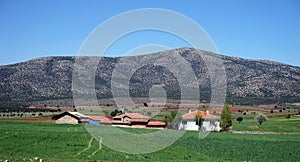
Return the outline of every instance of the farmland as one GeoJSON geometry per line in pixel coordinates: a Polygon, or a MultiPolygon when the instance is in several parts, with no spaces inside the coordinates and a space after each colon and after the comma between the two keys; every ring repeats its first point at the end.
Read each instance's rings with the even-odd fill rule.
{"type": "Polygon", "coordinates": [[[244,117],[243,121],[240,123],[236,122],[233,122],[233,129],[237,131],[250,131],[269,132],[277,132],[296,133],[294,132],[300,133],[300,117],[297,117],[293,116],[292,118],[288,119],[287,119],[284,117],[268,117],[268,121],[264,122],[261,126],[255,119],[254,121],[254,117],[244,117]]]}
{"type": "MultiPolygon", "coordinates": [[[[299,152],[300,138],[300,134],[249,134],[219,133],[210,133],[206,138],[202,140],[198,138],[198,132],[188,132],[171,146],[162,150],[156,152],[145,154],[133,155],[114,151],[100,144],[87,133],[83,125],[61,125],[41,123],[0,120],[0,125],[0,158],[2,161],[7,159],[15,161],[28,161],[34,157],[38,157],[48,161],[52,160],[57,161],[83,161],[87,160],[130,161],[218,161],[297,161],[300,157],[299,152]]],[[[154,130],[144,129],[136,129],[122,128],[133,133],[146,133],[154,130]]],[[[252,124],[246,120],[244,123],[235,123],[234,126],[241,125],[236,129],[242,129],[242,125],[252,124]]],[[[274,117],[274,120],[283,120],[274,117]]],[[[99,129],[103,128],[100,125],[99,129]]],[[[290,122],[294,121],[290,119],[290,122]]]]}

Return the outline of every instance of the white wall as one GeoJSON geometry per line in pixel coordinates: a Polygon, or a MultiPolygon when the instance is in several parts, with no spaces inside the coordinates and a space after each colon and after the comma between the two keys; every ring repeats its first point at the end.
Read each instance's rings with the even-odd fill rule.
{"type": "Polygon", "coordinates": [[[180,122],[179,129],[180,130],[198,130],[198,125],[195,124],[197,123],[193,120],[183,120],[180,122]],[[186,124],[182,124],[185,122],[186,122],[186,124]]]}
{"type": "MultiPolygon", "coordinates": [[[[199,130],[198,127],[199,126],[195,124],[197,123],[193,120],[182,120],[179,125],[179,130],[199,130]],[[186,124],[182,124],[185,122],[186,121],[186,124]]],[[[207,131],[220,131],[219,121],[215,121],[211,123],[210,121],[203,121],[202,126],[202,130],[207,131]]]]}

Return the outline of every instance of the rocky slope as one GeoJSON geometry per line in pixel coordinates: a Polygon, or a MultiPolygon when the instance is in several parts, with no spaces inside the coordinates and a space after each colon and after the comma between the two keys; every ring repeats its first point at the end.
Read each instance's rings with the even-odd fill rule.
{"type": "MultiPolygon", "coordinates": [[[[173,50],[163,51],[152,55],[162,56],[178,54],[182,56],[191,66],[197,79],[197,84],[200,88],[200,100],[209,102],[211,93],[210,88],[212,84],[208,72],[208,66],[203,60],[202,56],[208,56],[222,59],[225,68],[227,81],[227,100],[236,103],[266,103],[287,102],[293,102],[300,101],[300,67],[270,61],[258,60],[251,60],[220,55],[191,48],[182,48],[173,50]]],[[[23,102],[54,99],[71,98],[76,90],[72,92],[72,76],[77,75],[74,68],[76,57],[45,57],[10,65],[0,66],[0,100],[1,104],[17,102],[23,102]]],[[[129,83],[130,97],[149,97],[149,91],[153,85],[164,85],[168,98],[180,98],[181,93],[178,81],[173,73],[165,67],[153,64],[150,63],[137,69],[132,75],[129,83]]],[[[100,58],[96,71],[95,82],[95,87],[98,98],[109,98],[113,96],[111,90],[111,80],[114,69],[122,58],[100,58]]],[[[141,60],[146,58],[150,55],[145,55],[141,56],[130,56],[128,60],[141,60]]],[[[83,65],[79,68],[87,70],[92,69],[93,63],[83,65]]],[[[171,60],[166,59],[167,64],[177,64],[171,60]]],[[[123,68],[130,68],[132,64],[123,64],[123,68]]],[[[84,57],[88,60],[97,60],[90,57],[84,57]]],[[[79,89],[80,93],[89,93],[79,89]]],[[[190,87],[187,83],[185,86],[190,87]]]]}

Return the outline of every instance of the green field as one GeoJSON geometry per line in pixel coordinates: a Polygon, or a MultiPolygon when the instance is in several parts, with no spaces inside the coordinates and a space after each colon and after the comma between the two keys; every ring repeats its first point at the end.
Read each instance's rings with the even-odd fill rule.
{"type": "MultiPolygon", "coordinates": [[[[27,122],[7,121],[0,121],[0,129],[1,135],[0,140],[0,160],[21,161],[28,161],[34,157],[38,157],[48,161],[52,160],[57,161],[84,161],[88,160],[129,161],[298,161],[300,158],[299,150],[300,142],[300,134],[284,134],[262,135],[241,134],[227,133],[211,133],[204,139],[198,139],[198,132],[188,132],[176,142],[168,148],[152,153],[136,155],[127,154],[114,151],[104,146],[99,146],[99,142],[93,139],[86,131],[83,125],[65,125],[47,124],[27,122]]],[[[125,129],[134,133],[145,133],[151,131],[146,129],[125,129]]],[[[100,125],[99,129],[103,128],[100,125]]]]}
{"type": "Polygon", "coordinates": [[[240,123],[236,122],[238,121],[233,121],[233,129],[237,131],[252,131],[271,132],[277,132],[296,133],[300,133],[300,117],[297,117],[293,116],[289,119],[287,119],[284,117],[268,117],[268,121],[265,122],[260,125],[259,124],[254,118],[254,116],[248,116],[238,115],[241,116],[244,118],[242,122],[240,123]]]}

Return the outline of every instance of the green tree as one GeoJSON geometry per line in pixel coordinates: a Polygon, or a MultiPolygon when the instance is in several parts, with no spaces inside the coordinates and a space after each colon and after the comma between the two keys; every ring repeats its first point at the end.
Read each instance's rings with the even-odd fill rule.
{"type": "Polygon", "coordinates": [[[262,114],[260,114],[255,117],[256,119],[260,124],[260,125],[264,122],[268,120],[266,115],[262,114]]]}
{"type": "Polygon", "coordinates": [[[197,114],[195,116],[195,121],[197,126],[198,124],[198,130],[200,130],[202,126],[202,119],[201,115],[197,114]]]}
{"type": "Polygon", "coordinates": [[[112,118],[113,117],[117,115],[117,112],[116,111],[112,111],[111,114],[112,118]]]}
{"type": "Polygon", "coordinates": [[[222,129],[223,130],[228,130],[228,128],[232,126],[232,122],[231,113],[229,108],[229,104],[226,102],[225,101],[221,116],[221,121],[220,126],[222,129]]]}
{"type": "Polygon", "coordinates": [[[239,123],[243,121],[243,117],[239,117],[236,119],[239,123]]]}

